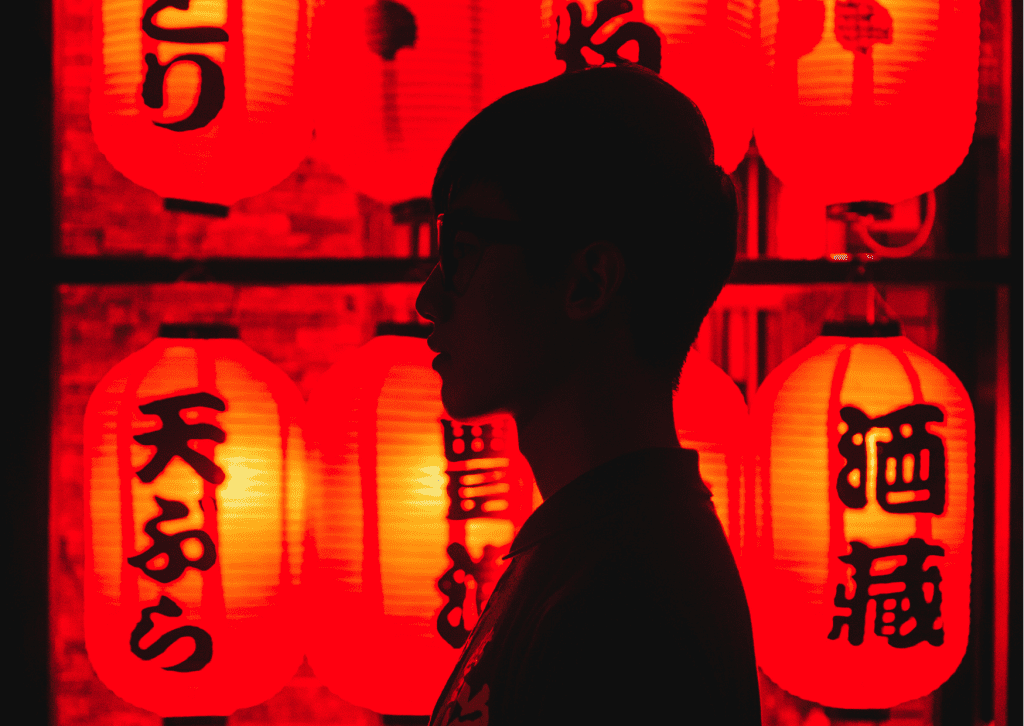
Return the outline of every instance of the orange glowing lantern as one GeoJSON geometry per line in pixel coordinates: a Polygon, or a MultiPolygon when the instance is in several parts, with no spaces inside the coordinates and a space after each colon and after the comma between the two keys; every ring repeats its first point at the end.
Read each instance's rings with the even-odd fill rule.
{"type": "Polygon", "coordinates": [[[713,494],[712,500],[735,557],[740,555],[743,508],[743,465],[748,419],[747,406],[742,394],[728,374],[695,350],[690,350],[683,367],[673,404],[677,435],[682,446],[698,451],[701,478],[713,494]]]}
{"type": "Polygon", "coordinates": [[[166,717],[221,716],[267,699],[285,684],[302,660],[301,642],[296,630],[299,579],[302,560],[305,451],[297,421],[304,402],[294,385],[278,368],[243,344],[229,326],[163,326],[157,339],[113,368],[100,382],[89,401],[85,420],[86,532],[85,619],[87,653],[98,675],[121,698],[166,717]]]}
{"type": "Polygon", "coordinates": [[[467,425],[448,419],[440,401],[440,379],[430,366],[433,355],[421,338],[379,335],[327,372],[310,399],[307,438],[316,470],[312,527],[318,563],[310,578],[308,659],[319,677],[343,699],[385,714],[429,714],[505,564],[502,560],[515,533],[534,507],[532,475],[518,450],[513,420],[505,415],[467,425]]]}
{"type": "Polygon", "coordinates": [[[966,649],[969,626],[975,430],[972,405],[961,383],[942,363],[900,335],[897,325],[827,326],[823,335],[771,373],[759,390],[750,412],[757,481],[758,549],[746,578],[750,593],[759,665],[768,677],[801,698],[844,709],[886,708],[930,693],[954,672],[966,649]]]}
{"type": "Polygon", "coordinates": [[[745,156],[752,134],[756,67],[753,44],[755,1],[751,0],[599,0],[549,0],[541,3],[546,39],[568,71],[623,58],[638,63],[655,71],[694,101],[704,115],[714,142],[716,163],[731,173],[745,156]]]}
{"type": "Polygon", "coordinates": [[[203,208],[211,213],[244,197],[262,192],[288,175],[304,157],[312,135],[306,94],[308,20],[305,0],[221,0],[217,3],[186,0],[96,0],[90,117],[96,142],[112,165],[130,179],[168,199],[167,208],[203,208]]]}
{"type": "Polygon", "coordinates": [[[543,43],[539,11],[528,3],[474,0],[440,3],[430,0],[357,0],[319,4],[314,25],[314,56],[318,87],[317,138],[337,172],[360,191],[380,201],[391,202],[428,196],[437,164],[456,133],[483,107],[511,90],[555,76],[560,68],[549,48],[543,43]]]}
{"type": "Polygon", "coordinates": [[[768,166],[785,184],[805,189],[825,203],[868,201],[894,203],[927,192],[943,182],[961,163],[971,142],[975,120],[979,59],[979,0],[763,0],[759,8],[766,75],[754,129],[759,150],[768,166]]]}

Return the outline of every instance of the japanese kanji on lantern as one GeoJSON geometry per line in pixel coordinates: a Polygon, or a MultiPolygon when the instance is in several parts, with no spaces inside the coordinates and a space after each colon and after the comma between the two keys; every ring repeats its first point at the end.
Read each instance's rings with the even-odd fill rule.
{"type": "Polygon", "coordinates": [[[712,493],[712,500],[735,557],[740,558],[744,517],[748,514],[744,501],[744,459],[748,421],[747,405],[738,387],[726,373],[696,350],[691,349],[687,356],[673,400],[674,416],[678,439],[682,447],[697,450],[699,457],[699,467],[702,480],[712,493]]]}
{"type": "Polygon", "coordinates": [[[972,405],[961,383],[943,364],[899,334],[897,323],[874,325],[827,325],[822,336],[773,371],[759,389],[750,412],[757,483],[757,551],[745,577],[752,609],[759,666],[769,678],[799,697],[838,708],[886,708],[930,693],[952,675],[966,650],[969,626],[974,467],[974,422],[972,405]]]}
{"type": "Polygon", "coordinates": [[[761,0],[760,13],[764,81],[755,119],[757,146],[767,165],[786,184],[809,191],[824,204],[865,201],[895,203],[934,189],[954,172],[967,153],[974,130],[979,66],[979,0],[761,0]]]}
{"type": "Polygon", "coordinates": [[[168,208],[222,207],[265,190],[288,175],[306,154],[312,129],[307,99],[308,26],[306,0],[219,0],[212,2],[185,0],[96,0],[90,116],[96,143],[113,166],[130,179],[169,200],[168,208]]]}
{"type": "Polygon", "coordinates": [[[356,0],[318,4],[314,22],[314,64],[317,75],[317,140],[336,172],[361,192],[386,203],[429,196],[432,180],[442,155],[459,129],[487,104],[515,88],[546,80],[560,71],[560,65],[543,39],[538,8],[527,2],[501,2],[497,0],[463,0],[441,3],[430,0],[356,0]]]}
{"type": "Polygon", "coordinates": [[[316,566],[310,574],[307,652],[311,666],[330,689],[348,701],[385,714],[428,714],[505,565],[502,559],[517,531],[534,507],[534,485],[528,465],[519,452],[512,418],[499,416],[467,424],[449,419],[440,401],[440,379],[430,366],[433,355],[422,338],[385,335],[373,339],[330,369],[310,396],[307,435],[314,471],[312,530],[316,548],[316,566]]]}
{"type": "Polygon", "coordinates": [[[714,142],[716,163],[731,173],[745,156],[751,139],[756,71],[754,36],[754,0],[564,0],[547,0],[541,4],[544,21],[545,38],[568,71],[623,59],[638,63],[655,71],[694,101],[704,115],[714,142]]]}
{"type": "Polygon", "coordinates": [[[88,404],[85,422],[86,531],[85,632],[88,655],[100,679],[124,700],[167,717],[220,716],[266,700],[285,684],[301,661],[302,652],[297,627],[304,530],[305,453],[298,419],[303,403],[298,390],[282,371],[237,339],[237,331],[227,326],[163,326],[158,338],[114,367],[97,386],[88,404]]]}
{"type": "Polygon", "coordinates": [[[715,143],[717,162],[731,172],[746,154],[751,134],[755,61],[751,40],[754,0],[615,0],[531,3],[472,0],[443,5],[423,0],[361,0],[350,3],[326,3],[317,9],[314,31],[314,54],[318,77],[317,136],[337,172],[366,194],[388,202],[428,196],[438,161],[456,133],[477,111],[508,92],[590,64],[631,60],[655,70],[694,100],[705,115],[715,143]]]}

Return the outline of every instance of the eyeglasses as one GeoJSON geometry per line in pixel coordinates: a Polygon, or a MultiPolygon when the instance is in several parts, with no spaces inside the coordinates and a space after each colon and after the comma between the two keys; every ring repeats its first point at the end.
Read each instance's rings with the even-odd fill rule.
{"type": "Polygon", "coordinates": [[[491,244],[525,244],[527,228],[523,222],[517,221],[475,217],[467,212],[456,210],[437,215],[437,228],[440,260],[439,266],[446,289],[460,296],[466,292],[485,249],[491,244]]]}

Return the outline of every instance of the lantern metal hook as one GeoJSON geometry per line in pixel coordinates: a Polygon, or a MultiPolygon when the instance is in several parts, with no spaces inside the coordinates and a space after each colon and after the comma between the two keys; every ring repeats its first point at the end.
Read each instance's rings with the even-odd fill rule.
{"type": "Polygon", "coordinates": [[[871,225],[877,220],[874,208],[883,205],[864,203],[864,209],[858,209],[856,205],[836,205],[834,213],[830,207],[830,216],[845,221],[850,229],[854,232],[865,246],[881,257],[896,258],[904,258],[913,254],[923,247],[929,237],[933,227],[936,215],[936,199],[934,190],[925,193],[926,206],[924,218],[914,238],[904,245],[892,247],[881,244],[871,236],[871,225]]]}

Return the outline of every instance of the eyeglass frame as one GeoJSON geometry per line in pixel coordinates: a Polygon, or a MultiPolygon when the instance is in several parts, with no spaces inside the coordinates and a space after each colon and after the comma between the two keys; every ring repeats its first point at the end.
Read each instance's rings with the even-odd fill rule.
{"type": "Polygon", "coordinates": [[[457,210],[437,215],[436,223],[439,258],[438,267],[446,290],[460,296],[466,293],[477,268],[484,249],[492,244],[526,245],[530,227],[522,221],[480,217],[457,210]],[[477,257],[462,284],[456,286],[455,278],[458,273],[460,259],[455,256],[454,237],[459,231],[466,231],[476,235],[482,253],[477,257]]]}

